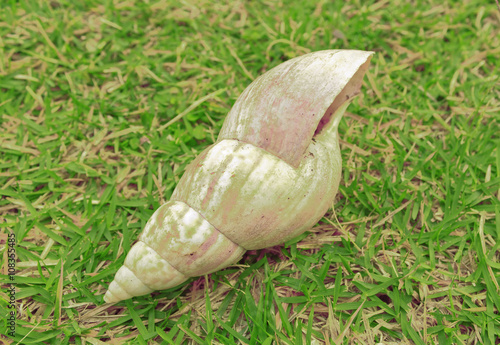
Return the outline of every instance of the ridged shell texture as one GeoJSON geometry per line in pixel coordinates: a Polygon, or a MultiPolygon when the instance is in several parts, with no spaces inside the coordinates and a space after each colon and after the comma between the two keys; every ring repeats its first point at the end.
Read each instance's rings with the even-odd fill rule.
{"type": "Polygon", "coordinates": [[[131,249],[105,295],[104,300],[109,303],[177,286],[189,278],[217,271],[238,261],[246,250],[270,247],[295,237],[314,226],[332,205],[340,181],[341,163],[337,130],[338,123],[353,96],[358,92],[372,53],[352,50],[327,50],[304,55],[281,64],[255,80],[238,99],[226,119],[217,142],[207,148],[187,167],[170,200],[156,211],[147,223],[138,241],[131,249]]]}

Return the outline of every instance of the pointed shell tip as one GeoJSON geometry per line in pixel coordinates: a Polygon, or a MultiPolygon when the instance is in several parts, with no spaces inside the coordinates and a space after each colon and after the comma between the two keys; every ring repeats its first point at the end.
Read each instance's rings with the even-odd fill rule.
{"type": "Polygon", "coordinates": [[[109,304],[110,303],[115,303],[119,301],[121,301],[108,290],[105,294],[103,298],[104,302],[109,304]]]}

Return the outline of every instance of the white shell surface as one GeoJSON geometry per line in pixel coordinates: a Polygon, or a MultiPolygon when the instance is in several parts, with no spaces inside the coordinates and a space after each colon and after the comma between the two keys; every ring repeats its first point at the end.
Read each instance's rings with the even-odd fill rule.
{"type": "Polygon", "coordinates": [[[311,142],[298,170],[274,155],[252,145],[235,140],[222,140],[203,153],[200,160],[195,160],[189,170],[183,177],[172,196],[172,200],[182,200],[196,210],[227,237],[245,249],[258,249],[278,244],[315,224],[331,205],[339,184],[341,163],[338,143],[329,148],[319,142],[311,142]],[[191,186],[196,192],[184,192],[187,186],[191,186]]]}
{"type": "Polygon", "coordinates": [[[279,244],[300,234],[318,222],[332,204],[339,185],[341,166],[337,126],[352,97],[357,94],[373,53],[353,50],[327,50],[304,55],[288,61],[274,68],[255,80],[240,96],[227,116],[217,142],[202,152],[188,167],[173,193],[171,200],[157,210],[148,222],[138,242],[132,248],[104,298],[106,302],[113,302],[148,293],[153,289],[163,289],[177,285],[189,277],[213,272],[238,261],[246,249],[259,249],[279,244]]]}
{"type": "Polygon", "coordinates": [[[198,212],[185,203],[171,200],[156,211],[148,222],[139,239],[153,250],[173,267],[184,275],[189,277],[202,275],[208,272],[212,272],[235,262],[241,258],[245,250],[230,240],[211,224],[198,212]]]}
{"type": "Polygon", "coordinates": [[[143,284],[132,271],[125,266],[122,266],[116,274],[115,278],[110,287],[104,298],[106,302],[110,303],[111,302],[130,298],[134,296],[138,296],[148,294],[154,291],[143,284]]]}
{"type": "Polygon", "coordinates": [[[189,277],[183,274],[177,270],[159,255],[158,253],[141,241],[138,241],[131,249],[126,258],[124,265],[134,273],[143,284],[153,290],[158,290],[167,289],[178,285],[188,279],[189,277]]]}

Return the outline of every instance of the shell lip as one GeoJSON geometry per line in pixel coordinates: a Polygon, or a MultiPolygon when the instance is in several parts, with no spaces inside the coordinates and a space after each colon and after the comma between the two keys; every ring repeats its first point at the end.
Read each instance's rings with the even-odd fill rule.
{"type": "Polygon", "coordinates": [[[367,71],[372,57],[374,53],[370,52],[371,54],[367,56],[366,61],[359,67],[339,94],[334,99],[319,122],[314,132],[313,138],[325,131],[337,130],[340,120],[342,117],[346,108],[354,99],[357,96],[361,93],[361,87],[363,78],[367,71]]]}

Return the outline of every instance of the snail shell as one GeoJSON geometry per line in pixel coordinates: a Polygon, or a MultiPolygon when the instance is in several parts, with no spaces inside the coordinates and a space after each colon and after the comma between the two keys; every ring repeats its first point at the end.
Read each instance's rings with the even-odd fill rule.
{"type": "Polygon", "coordinates": [[[280,244],[306,231],[318,222],[332,204],[338,189],[341,172],[341,159],[337,129],[340,120],[351,100],[359,91],[363,77],[368,67],[372,52],[349,50],[326,50],[303,55],[281,64],[259,77],[244,90],[227,116],[216,143],[208,147],[187,167],[170,200],[156,211],[147,223],[138,241],[131,249],[105,295],[104,301],[111,303],[160,290],[175,287],[189,278],[217,271],[238,261],[246,250],[259,249],[280,244]]]}

